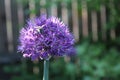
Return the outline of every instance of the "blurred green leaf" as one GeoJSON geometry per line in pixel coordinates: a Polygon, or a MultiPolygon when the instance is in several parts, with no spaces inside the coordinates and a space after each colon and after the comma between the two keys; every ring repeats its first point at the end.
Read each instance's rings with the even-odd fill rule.
{"type": "Polygon", "coordinates": [[[84,43],[76,47],[77,53],[80,57],[81,55],[82,57],[83,53],[84,55],[87,50],[87,48],[89,44],[87,41],[86,43],[84,43]]]}
{"type": "Polygon", "coordinates": [[[71,63],[67,63],[66,68],[66,70],[67,74],[71,75],[75,75],[76,71],[75,65],[71,63]]]}

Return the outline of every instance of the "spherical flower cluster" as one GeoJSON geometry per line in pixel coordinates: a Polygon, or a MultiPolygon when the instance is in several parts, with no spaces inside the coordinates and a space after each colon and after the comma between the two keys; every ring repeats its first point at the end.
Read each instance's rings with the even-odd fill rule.
{"type": "Polygon", "coordinates": [[[43,15],[41,16],[28,21],[26,26],[25,27],[21,29],[19,39],[19,43],[20,43],[18,47],[18,52],[19,50],[22,54],[23,52],[23,57],[29,57],[33,60],[40,59],[48,59],[53,56],[60,56],[69,55],[73,55],[75,50],[73,46],[74,45],[74,41],[75,41],[73,36],[68,29],[68,27],[59,19],[55,17],[51,17],[47,18],[46,15],[43,15]]]}

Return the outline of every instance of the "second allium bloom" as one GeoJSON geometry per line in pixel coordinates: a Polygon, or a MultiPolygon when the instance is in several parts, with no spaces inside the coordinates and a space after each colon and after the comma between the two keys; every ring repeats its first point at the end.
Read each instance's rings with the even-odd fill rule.
{"type": "Polygon", "coordinates": [[[20,43],[18,47],[18,50],[23,53],[23,57],[29,57],[33,60],[40,59],[48,59],[50,57],[55,56],[59,56],[70,55],[74,54],[74,47],[73,49],[74,42],[74,38],[73,36],[68,29],[68,27],[61,21],[57,18],[55,17],[51,17],[47,18],[46,15],[42,15],[41,17],[35,18],[31,20],[28,21],[27,25],[23,28],[21,29],[20,34],[19,41],[20,43]]]}

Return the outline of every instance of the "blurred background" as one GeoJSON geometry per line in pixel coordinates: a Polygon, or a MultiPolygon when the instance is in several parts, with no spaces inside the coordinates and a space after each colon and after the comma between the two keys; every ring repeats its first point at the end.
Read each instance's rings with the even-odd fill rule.
{"type": "Polygon", "coordinates": [[[49,74],[50,80],[120,80],[120,0],[0,0],[0,80],[42,80],[43,72],[43,61],[36,61],[32,62],[31,60],[27,59],[23,59],[20,53],[17,53],[18,38],[19,34],[19,30],[25,25],[27,20],[36,16],[38,16],[45,13],[49,16],[55,16],[61,18],[69,27],[70,31],[74,34],[76,41],[75,47],[77,51],[77,55],[71,58],[70,57],[60,58],[52,58],[50,61],[50,69],[49,74]]]}

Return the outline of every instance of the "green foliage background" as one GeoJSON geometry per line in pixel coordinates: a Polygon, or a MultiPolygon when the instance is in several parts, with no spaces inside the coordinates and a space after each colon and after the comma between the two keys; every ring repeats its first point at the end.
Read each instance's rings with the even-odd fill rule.
{"type": "MultiPolygon", "coordinates": [[[[76,43],[76,45],[77,55],[74,57],[69,61],[65,61],[65,59],[63,58],[51,59],[50,62],[50,80],[120,80],[120,53],[119,49],[120,43],[120,37],[119,35],[120,33],[117,33],[116,39],[112,40],[109,40],[106,42],[98,40],[97,42],[92,42],[90,38],[84,39],[85,38],[81,38],[79,43],[76,43]]],[[[13,66],[5,66],[4,68],[5,72],[9,73],[13,72],[14,73],[19,73],[21,74],[12,77],[12,80],[42,80],[43,70],[43,61],[38,62],[40,63],[35,64],[33,63],[29,60],[22,60],[21,64],[13,66]],[[32,67],[35,66],[39,67],[40,71],[38,74],[34,74],[32,70],[32,67]]],[[[120,21],[120,1],[118,0],[86,0],[88,4],[88,10],[92,11],[93,10],[97,11],[98,13],[100,10],[100,5],[105,5],[107,8],[109,13],[107,16],[109,17],[106,24],[105,28],[106,30],[115,29],[120,29],[117,25],[119,25],[120,21]],[[114,3],[114,6],[111,6],[110,2],[114,3]]],[[[71,2],[71,0],[57,0],[53,3],[49,1],[45,6],[37,6],[40,7],[45,7],[47,8],[54,4],[58,4],[60,2],[64,2],[68,4],[72,3],[71,2]]],[[[31,10],[26,9],[26,14],[35,13],[37,13],[39,8],[35,8],[37,9],[29,11],[31,10]]],[[[17,0],[21,2],[22,2],[23,6],[26,6],[28,0],[17,0]]],[[[78,5],[78,9],[80,13],[81,10],[81,5],[78,5]]],[[[36,4],[37,3],[41,0],[35,0],[36,4]]],[[[78,0],[79,4],[81,1],[82,0],[78,0]]],[[[99,34],[101,34],[100,32],[99,34]]]]}

